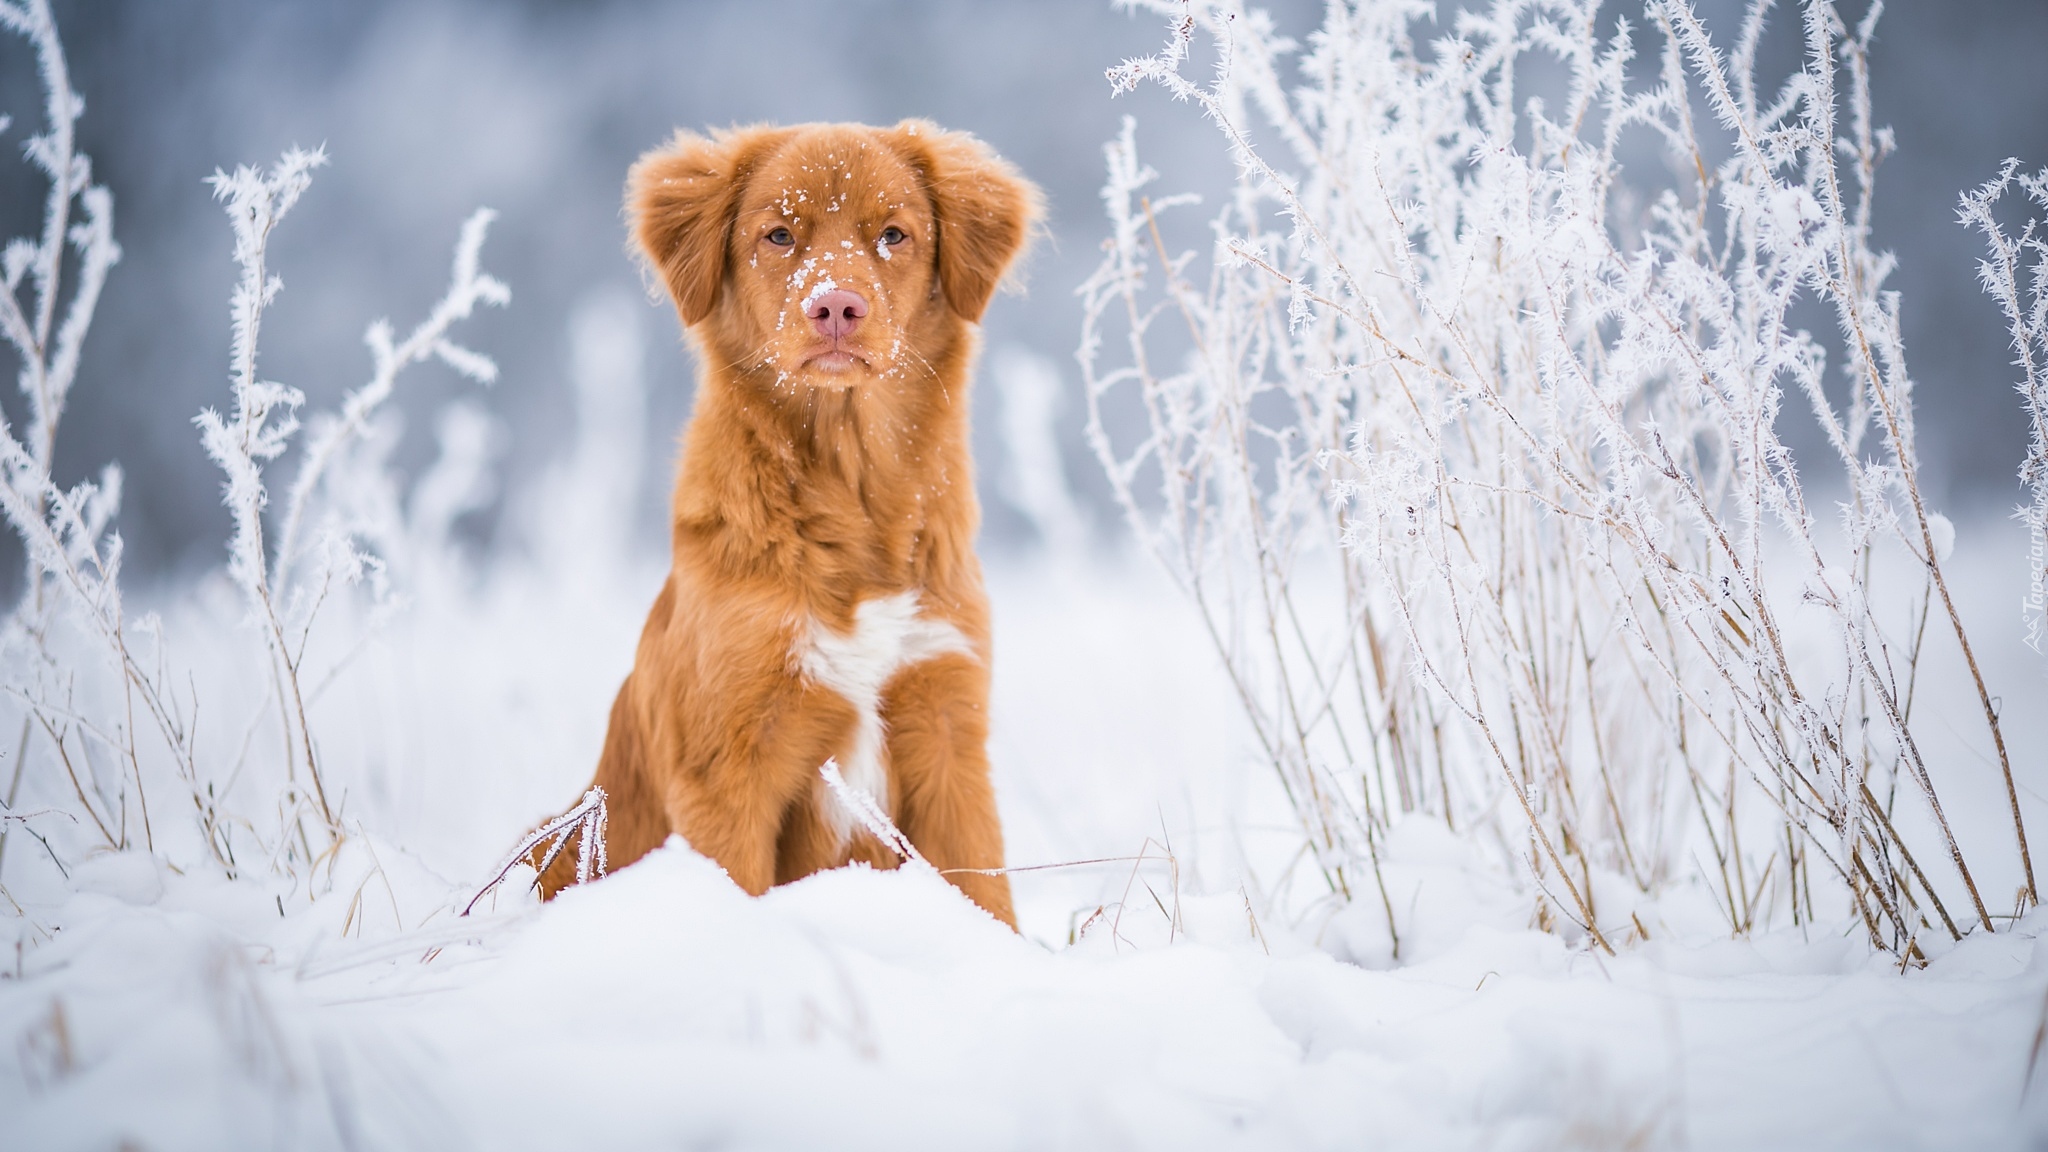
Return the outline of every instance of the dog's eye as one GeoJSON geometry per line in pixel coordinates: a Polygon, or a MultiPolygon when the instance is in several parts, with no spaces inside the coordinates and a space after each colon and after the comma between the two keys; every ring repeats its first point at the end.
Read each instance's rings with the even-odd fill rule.
{"type": "Polygon", "coordinates": [[[767,234],[766,240],[773,245],[785,247],[793,245],[793,235],[787,227],[777,227],[767,234]]]}
{"type": "Polygon", "coordinates": [[[902,229],[892,225],[884,229],[880,237],[881,241],[885,244],[892,246],[900,244],[910,237],[902,229]]]}

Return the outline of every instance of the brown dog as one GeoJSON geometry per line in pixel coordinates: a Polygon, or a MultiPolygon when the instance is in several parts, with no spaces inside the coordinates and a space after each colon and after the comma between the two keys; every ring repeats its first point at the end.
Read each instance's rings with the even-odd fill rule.
{"type": "MultiPolygon", "coordinates": [[[[672,502],[673,567],[644,628],[633,669],[618,694],[595,780],[609,800],[609,864],[623,867],[678,832],[752,893],[857,859],[890,868],[896,859],[829,796],[818,769],[835,757],[848,783],[871,794],[936,868],[1000,868],[1004,854],[985,753],[990,654],[987,604],[973,544],[979,513],[969,452],[968,393],[979,318],[1040,213],[1038,191],[973,137],[908,120],[889,129],[844,124],[743,128],[704,137],[683,133],[633,166],[626,201],[638,250],[672,295],[703,368],[672,502]]],[[[982,908],[1015,927],[1005,877],[955,872],[950,879],[982,908]]],[[[574,878],[567,852],[541,878],[549,898],[574,878]]]]}

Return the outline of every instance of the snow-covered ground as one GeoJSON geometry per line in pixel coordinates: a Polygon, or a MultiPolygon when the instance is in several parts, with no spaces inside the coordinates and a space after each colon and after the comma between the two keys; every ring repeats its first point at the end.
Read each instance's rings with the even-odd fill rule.
{"type": "MultiPolygon", "coordinates": [[[[2048,913],[1944,951],[1904,976],[1854,930],[1731,941],[1674,931],[1606,959],[1525,926],[1500,879],[1439,826],[1411,820],[1390,839],[1389,889],[1407,936],[1394,966],[1369,912],[1309,915],[1285,881],[1292,843],[1287,810],[1247,755],[1234,701],[1187,606],[1144,564],[1017,562],[991,571],[997,647],[994,755],[1013,865],[1130,858],[1015,874],[1023,937],[1011,935],[930,874],[845,869],[749,899],[681,842],[547,906],[506,888],[465,921],[453,914],[528,822],[575,797],[658,571],[508,575],[471,601],[426,599],[363,654],[317,717],[356,832],[308,885],[172,873],[141,853],[97,856],[63,880],[18,836],[8,850],[5,978],[0,980],[0,1147],[29,1149],[412,1148],[2023,1148],[2048,1140],[2048,1082],[2031,1058],[2048,1019],[2048,913]]],[[[202,596],[189,610],[188,644],[208,641],[202,596]]]]}

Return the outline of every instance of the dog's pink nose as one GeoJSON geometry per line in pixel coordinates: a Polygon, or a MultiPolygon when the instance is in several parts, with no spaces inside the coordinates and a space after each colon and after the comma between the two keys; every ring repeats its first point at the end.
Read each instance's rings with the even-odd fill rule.
{"type": "Polygon", "coordinates": [[[811,301],[808,310],[809,317],[820,334],[835,341],[851,334],[868,312],[867,302],[860,294],[846,289],[835,289],[820,295],[811,301]]]}

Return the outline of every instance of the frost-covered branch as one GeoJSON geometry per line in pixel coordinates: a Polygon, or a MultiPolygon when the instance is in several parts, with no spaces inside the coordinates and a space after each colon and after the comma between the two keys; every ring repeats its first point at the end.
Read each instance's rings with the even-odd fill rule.
{"type": "Polygon", "coordinates": [[[320,564],[302,572],[304,526],[339,460],[366,434],[372,414],[390,397],[400,371],[433,355],[482,383],[496,377],[491,360],[448,339],[451,326],[472,314],[477,302],[503,305],[510,290],[478,269],[479,251],[493,213],[480,209],[465,223],[457,247],[450,289],[403,343],[394,344],[388,323],[373,323],[366,337],[373,356],[372,379],[344,399],[340,412],[316,418],[303,463],[289,494],[274,556],[267,548],[265,466],[284,452],[300,426],[296,414],[304,399],[299,390],[258,378],[256,363],[262,315],[283,284],[266,266],[268,238],[310,184],[312,172],[326,162],[324,151],[292,149],[267,174],[246,166],[211,177],[217,198],[223,202],[235,233],[235,259],[243,272],[231,297],[233,418],[206,409],[196,418],[207,451],[227,475],[224,499],[235,520],[228,568],[264,634],[271,655],[273,687],[293,779],[301,766],[328,834],[339,835],[337,813],[329,798],[307,712],[301,665],[316,615],[334,588],[355,583],[382,563],[353,544],[354,525],[336,522],[321,536],[320,564]]]}
{"type": "Polygon", "coordinates": [[[495,381],[498,369],[492,360],[449,339],[448,332],[458,322],[469,318],[479,302],[503,307],[511,300],[508,286],[478,269],[481,247],[495,212],[480,208],[464,223],[457,246],[449,289],[424,321],[401,343],[393,345],[390,323],[380,320],[372,324],[364,336],[373,356],[372,380],[346,397],[338,414],[317,420],[308,438],[305,459],[292,486],[279,538],[277,562],[282,579],[296,562],[302,527],[315,495],[340,453],[366,432],[370,418],[389,397],[401,370],[433,357],[481,384],[495,381]]]}
{"type": "Polygon", "coordinates": [[[310,185],[312,171],[327,162],[324,151],[291,149],[267,174],[246,166],[210,177],[217,199],[223,201],[234,232],[234,257],[242,272],[230,299],[232,419],[208,407],[195,418],[205,449],[227,476],[223,497],[235,523],[229,547],[229,574],[242,591],[254,618],[264,632],[273,664],[273,679],[293,778],[302,762],[326,830],[336,836],[340,828],[322,778],[297,676],[298,647],[288,638],[285,606],[273,585],[263,523],[268,494],[263,481],[263,466],[283,453],[298,425],[296,413],[304,398],[299,390],[258,378],[256,364],[263,311],[282,288],[282,280],[267,270],[268,237],[310,185]]]}
{"type": "Polygon", "coordinates": [[[2029,420],[2030,444],[2018,477],[2029,493],[2029,502],[2015,513],[2029,529],[2028,590],[2022,604],[2022,622],[2029,649],[2041,655],[2048,626],[2048,237],[2042,233],[2042,215],[2029,215],[2017,236],[2007,234],[1993,214],[1999,201],[2017,184],[2033,213],[2048,213],[2048,168],[2032,174],[2020,173],[2018,160],[2007,160],[1997,178],[1961,196],[1960,220],[1983,234],[1990,254],[1979,265],[1981,283],[2006,316],[2020,378],[2016,385],[2029,420]]]}

